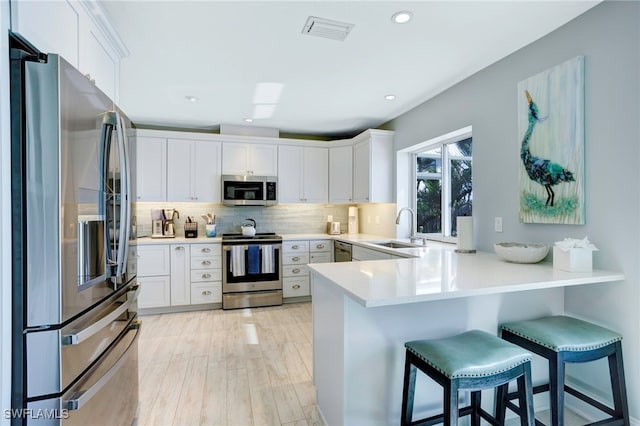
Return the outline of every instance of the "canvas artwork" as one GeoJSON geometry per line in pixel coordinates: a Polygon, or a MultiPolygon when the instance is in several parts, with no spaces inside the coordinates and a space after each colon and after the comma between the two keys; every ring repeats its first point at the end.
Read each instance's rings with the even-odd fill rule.
{"type": "Polygon", "coordinates": [[[584,57],[580,56],[538,74],[518,83],[518,131],[521,138],[520,163],[520,221],[526,223],[585,224],[584,183],[584,57]]]}

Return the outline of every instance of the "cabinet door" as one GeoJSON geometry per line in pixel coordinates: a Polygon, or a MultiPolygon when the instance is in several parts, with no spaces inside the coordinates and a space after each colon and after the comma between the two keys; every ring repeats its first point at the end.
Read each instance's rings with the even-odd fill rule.
{"type": "Polygon", "coordinates": [[[318,147],[305,147],[303,150],[303,165],[302,169],[303,197],[304,202],[313,203],[326,203],[328,200],[328,148],[318,147]]]}
{"type": "Polygon", "coordinates": [[[139,137],[136,139],[137,153],[137,171],[136,173],[137,201],[166,201],[167,173],[166,139],[158,138],[139,137]]]}
{"type": "Polygon", "coordinates": [[[118,69],[119,61],[118,56],[109,46],[104,37],[92,23],[88,16],[80,21],[79,44],[79,59],[78,68],[83,74],[88,75],[103,92],[111,99],[118,102],[118,69]]]}
{"type": "Polygon", "coordinates": [[[142,277],[138,276],[137,280],[140,286],[140,291],[137,302],[140,309],[150,308],[165,307],[170,306],[170,276],[142,277]]]}
{"type": "Polygon", "coordinates": [[[344,146],[342,147],[335,147],[329,148],[329,203],[350,203],[353,199],[353,146],[344,146]]]}
{"type": "Polygon", "coordinates": [[[176,139],[167,139],[167,201],[173,202],[190,201],[194,201],[193,188],[193,183],[195,179],[195,169],[192,165],[192,160],[195,155],[195,141],[176,139]]]}
{"type": "Polygon", "coordinates": [[[302,201],[302,174],[303,162],[302,147],[290,146],[284,145],[278,147],[278,203],[298,203],[302,201]]]}
{"type": "Polygon", "coordinates": [[[155,244],[149,245],[139,245],[136,247],[138,276],[168,276],[170,273],[170,249],[169,245],[163,244],[159,245],[155,244]]]}
{"type": "Polygon", "coordinates": [[[251,174],[261,176],[277,176],[278,167],[277,169],[278,162],[278,150],[276,145],[256,144],[251,145],[249,169],[251,174]]]}
{"type": "Polygon", "coordinates": [[[196,141],[195,146],[194,157],[192,162],[195,172],[193,184],[193,193],[194,201],[217,203],[221,203],[221,143],[209,141],[196,141]]]}
{"type": "Polygon", "coordinates": [[[190,276],[191,276],[189,246],[180,244],[180,245],[173,244],[171,248],[171,305],[174,306],[190,304],[191,289],[190,276]]]}
{"type": "Polygon", "coordinates": [[[369,202],[370,165],[371,146],[369,141],[365,141],[354,145],[353,150],[353,195],[354,201],[360,203],[369,202]]]}
{"type": "Polygon", "coordinates": [[[250,145],[245,143],[237,143],[229,142],[227,143],[223,143],[222,148],[222,168],[223,174],[238,175],[245,175],[250,174],[249,165],[249,155],[250,145]]]}

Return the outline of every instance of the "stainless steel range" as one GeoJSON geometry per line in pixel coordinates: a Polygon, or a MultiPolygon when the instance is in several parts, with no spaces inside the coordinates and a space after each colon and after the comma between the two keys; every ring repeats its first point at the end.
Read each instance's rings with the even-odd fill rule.
{"type": "Polygon", "coordinates": [[[223,309],[233,309],[251,307],[282,305],[282,267],[281,263],[282,237],[271,233],[259,233],[252,237],[244,236],[240,234],[226,234],[222,235],[223,264],[222,299],[223,309]]]}

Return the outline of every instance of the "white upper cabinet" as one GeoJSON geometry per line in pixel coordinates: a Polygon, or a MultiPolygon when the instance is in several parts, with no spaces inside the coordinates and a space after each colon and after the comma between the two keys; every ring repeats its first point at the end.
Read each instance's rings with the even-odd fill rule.
{"type": "Polygon", "coordinates": [[[221,174],[221,142],[177,139],[167,139],[167,200],[172,202],[185,201],[220,202],[221,174]]]}
{"type": "Polygon", "coordinates": [[[277,172],[277,160],[278,156],[277,145],[267,144],[237,143],[235,142],[225,142],[222,146],[222,174],[241,175],[276,176],[277,172]]]}
{"type": "Polygon", "coordinates": [[[137,136],[136,141],[137,150],[136,177],[137,201],[167,201],[167,143],[165,138],[157,138],[143,137],[137,136]]]}
{"type": "Polygon", "coordinates": [[[280,145],[278,151],[278,200],[282,203],[326,203],[328,198],[328,148],[318,147],[305,147],[285,145],[280,145]]]}
{"type": "Polygon", "coordinates": [[[369,130],[360,135],[363,139],[355,144],[353,148],[353,197],[355,203],[386,203],[393,202],[393,131],[369,130]]]}
{"type": "Polygon", "coordinates": [[[19,33],[42,52],[58,54],[89,78],[114,101],[118,101],[119,62],[121,58],[128,55],[128,51],[102,11],[98,2],[75,1],[23,1],[11,0],[12,31],[19,33]]]}
{"type": "Polygon", "coordinates": [[[329,148],[329,203],[351,203],[353,200],[353,147],[350,145],[346,146],[334,147],[329,148]]]}

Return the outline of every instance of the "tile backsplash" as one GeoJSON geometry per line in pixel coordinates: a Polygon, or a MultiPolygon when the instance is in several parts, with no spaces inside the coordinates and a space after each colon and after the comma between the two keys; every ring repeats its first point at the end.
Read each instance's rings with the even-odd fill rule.
{"type": "Polygon", "coordinates": [[[202,214],[211,213],[216,215],[216,230],[219,236],[223,233],[241,232],[240,227],[248,217],[256,221],[257,232],[274,232],[280,234],[319,233],[326,233],[327,216],[332,215],[334,221],[339,221],[343,230],[347,230],[348,210],[349,205],[311,204],[281,204],[270,207],[229,207],[214,203],[171,203],[137,202],[136,207],[137,233],[139,237],[151,235],[151,209],[176,208],[180,215],[175,224],[176,234],[179,238],[184,236],[184,226],[187,216],[193,216],[198,223],[198,236],[204,236],[205,221],[201,218],[202,214]]]}

